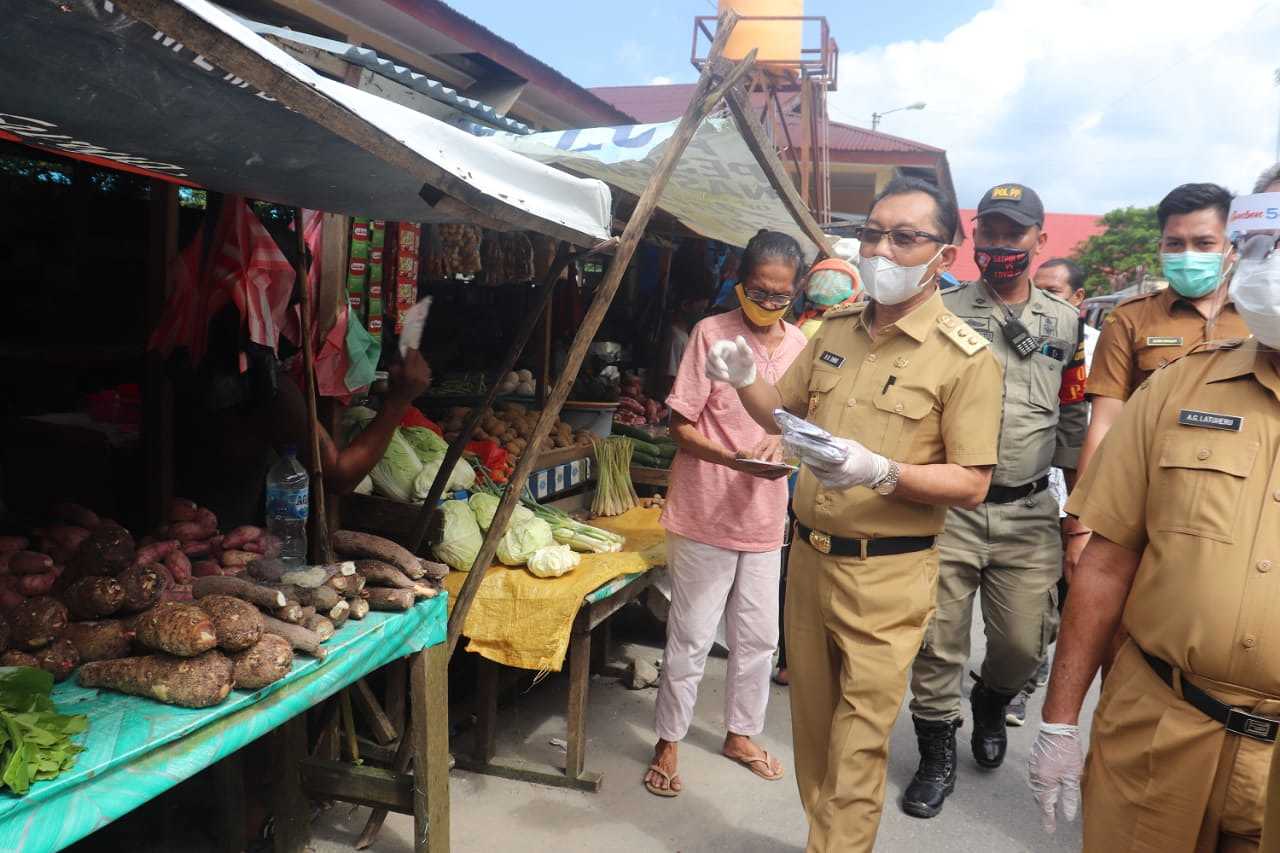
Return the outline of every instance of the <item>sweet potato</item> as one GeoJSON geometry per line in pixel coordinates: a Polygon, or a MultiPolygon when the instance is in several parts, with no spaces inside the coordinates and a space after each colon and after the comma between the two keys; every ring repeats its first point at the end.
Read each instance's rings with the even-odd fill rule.
{"type": "Polygon", "coordinates": [[[262,615],[255,606],[241,599],[225,595],[209,595],[199,599],[198,604],[212,619],[219,647],[225,651],[234,653],[243,651],[256,644],[263,634],[262,615]]]}
{"type": "Polygon", "coordinates": [[[195,502],[188,499],[175,497],[171,500],[168,515],[169,522],[175,522],[194,521],[199,507],[195,502]]]}
{"type": "Polygon", "coordinates": [[[21,594],[28,597],[48,594],[53,588],[58,576],[55,571],[50,570],[44,573],[23,575],[17,578],[16,590],[21,594]]]}
{"type": "Polygon", "coordinates": [[[14,608],[10,616],[12,642],[15,647],[28,650],[35,650],[46,646],[56,638],[69,622],[66,608],[61,602],[46,596],[28,599],[18,606],[14,608]]]}
{"type": "Polygon", "coordinates": [[[12,667],[23,666],[34,668],[40,668],[40,663],[34,655],[27,652],[15,650],[9,650],[0,655],[0,666],[12,667]]]}
{"type": "Polygon", "coordinates": [[[243,525],[233,529],[224,535],[223,544],[224,549],[240,549],[247,543],[254,542],[260,540],[264,532],[261,527],[250,525],[243,525]]]}
{"type": "Polygon", "coordinates": [[[349,601],[349,609],[348,614],[350,619],[362,620],[368,613],[370,609],[368,601],[363,598],[356,598],[349,601]]]}
{"type": "Polygon", "coordinates": [[[50,516],[67,523],[92,530],[98,527],[101,523],[100,517],[90,509],[72,502],[65,502],[54,505],[51,509],[50,516]]]}
{"type": "Polygon", "coordinates": [[[80,658],[76,647],[69,640],[59,638],[35,654],[39,667],[53,675],[55,681],[60,682],[67,678],[80,662],[80,658]]]}
{"type": "Polygon", "coordinates": [[[168,589],[161,593],[160,602],[175,602],[186,603],[194,601],[190,585],[178,586],[168,589]]]}
{"type": "Polygon", "coordinates": [[[198,560],[192,563],[192,579],[222,575],[223,567],[215,561],[209,560],[198,560]]]}
{"type": "Polygon", "coordinates": [[[220,559],[221,565],[225,567],[233,567],[242,568],[247,566],[259,558],[259,555],[247,551],[231,549],[233,550],[223,550],[220,559]]]}
{"type": "Polygon", "coordinates": [[[181,546],[182,551],[189,557],[204,557],[214,554],[220,544],[220,537],[211,537],[205,539],[183,542],[181,546]]]}
{"type": "Polygon", "coordinates": [[[114,578],[95,576],[75,581],[63,592],[63,599],[71,615],[76,619],[85,620],[99,619],[113,615],[123,606],[125,599],[125,591],[122,584],[114,578]]]}
{"type": "Polygon", "coordinates": [[[189,583],[193,575],[193,567],[190,558],[179,549],[174,549],[164,559],[164,564],[168,569],[170,574],[176,583],[189,583]]]}
{"type": "Polygon", "coordinates": [[[288,674],[293,663],[293,649],[288,640],[278,635],[267,633],[255,645],[247,650],[232,656],[234,671],[234,685],[237,689],[254,690],[265,687],[288,674]]]}
{"type": "Polygon", "coordinates": [[[32,551],[19,551],[8,555],[9,573],[14,575],[43,574],[52,570],[54,562],[50,555],[32,551]]]}
{"type": "Polygon", "coordinates": [[[178,522],[169,525],[165,530],[167,535],[184,543],[192,541],[206,540],[216,534],[216,528],[209,528],[196,521],[178,522]]]}
{"type": "Polygon", "coordinates": [[[347,530],[338,530],[332,536],[332,545],[338,556],[355,559],[371,558],[392,564],[412,578],[416,575],[420,578],[423,568],[418,558],[398,544],[379,536],[347,530]]]}
{"type": "Polygon", "coordinates": [[[182,543],[176,539],[163,539],[142,546],[137,549],[135,560],[137,564],[147,564],[160,562],[164,560],[174,551],[180,551],[182,543]]]}
{"type": "Polygon", "coordinates": [[[114,659],[129,656],[133,635],[122,620],[110,619],[98,621],[74,622],[68,624],[59,637],[69,641],[75,646],[81,662],[114,659]]]}
{"type": "Polygon", "coordinates": [[[134,540],[128,531],[118,525],[103,523],[93,530],[76,551],[71,567],[77,578],[92,575],[115,575],[136,561],[136,550],[134,540]]]}
{"type": "Polygon", "coordinates": [[[123,601],[120,609],[129,612],[137,612],[147,609],[158,602],[163,591],[173,586],[171,577],[167,576],[167,571],[160,563],[151,565],[133,565],[122,572],[116,578],[123,590],[123,601]]]}
{"type": "Polygon", "coordinates": [[[229,595],[242,599],[267,610],[274,610],[287,604],[284,594],[278,590],[258,585],[240,578],[226,577],[201,577],[194,580],[192,586],[194,596],[198,599],[208,595],[229,595]]]}
{"type": "Polygon", "coordinates": [[[336,629],[332,621],[325,616],[315,615],[308,618],[303,622],[303,626],[309,630],[313,631],[319,638],[322,643],[327,640],[335,634],[336,629]]]}
{"type": "Polygon", "coordinates": [[[26,536],[0,536],[0,553],[8,553],[27,549],[30,543],[26,536]]]}
{"type": "Polygon", "coordinates": [[[232,688],[234,667],[230,659],[215,649],[189,658],[160,654],[85,663],[79,670],[79,683],[86,687],[102,687],[133,695],[146,696],[164,703],[193,708],[201,708],[218,704],[226,698],[232,688]]]}
{"type": "Polygon", "coordinates": [[[75,525],[53,524],[36,531],[45,539],[60,546],[72,554],[90,534],[89,529],[75,525]]]}
{"type": "Polygon", "coordinates": [[[148,648],[183,657],[191,657],[215,648],[218,640],[212,619],[198,606],[180,603],[161,603],[143,612],[134,622],[137,641],[148,648]]]}
{"type": "Polygon", "coordinates": [[[387,611],[402,611],[410,609],[413,605],[415,596],[413,590],[378,587],[366,589],[365,598],[372,610],[387,611]]]}
{"type": "Polygon", "coordinates": [[[319,637],[313,632],[299,625],[293,625],[268,616],[264,616],[264,628],[267,633],[279,636],[290,642],[293,648],[317,659],[323,659],[327,653],[321,646],[319,637]]]}
{"type": "Polygon", "coordinates": [[[10,611],[22,604],[27,599],[23,595],[14,588],[0,588],[0,608],[6,611],[10,611]]]}
{"type": "Polygon", "coordinates": [[[196,511],[195,522],[208,530],[212,533],[216,533],[218,529],[218,520],[216,514],[207,508],[203,507],[199,507],[196,511]]]}

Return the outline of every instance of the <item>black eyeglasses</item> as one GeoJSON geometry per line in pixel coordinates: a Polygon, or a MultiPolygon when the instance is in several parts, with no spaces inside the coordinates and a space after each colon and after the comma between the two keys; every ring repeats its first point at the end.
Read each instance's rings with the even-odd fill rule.
{"type": "Polygon", "coordinates": [[[750,290],[745,290],[745,295],[750,301],[763,307],[776,309],[788,307],[792,301],[792,297],[785,295],[775,294],[760,290],[752,289],[750,290]]]}
{"type": "Polygon", "coordinates": [[[867,246],[875,247],[887,234],[894,248],[906,250],[918,246],[925,242],[932,242],[944,244],[949,241],[929,233],[911,229],[892,229],[886,230],[863,226],[853,228],[853,236],[867,246]]]}

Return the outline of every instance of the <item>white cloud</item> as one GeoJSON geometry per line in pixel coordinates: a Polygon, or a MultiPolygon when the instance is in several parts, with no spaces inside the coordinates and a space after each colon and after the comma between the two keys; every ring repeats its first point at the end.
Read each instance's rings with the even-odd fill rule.
{"type": "Polygon", "coordinates": [[[661,85],[670,85],[674,82],[672,77],[664,75],[658,75],[650,78],[648,85],[656,86],[661,85]]]}
{"type": "Polygon", "coordinates": [[[1275,160],[1280,91],[1273,83],[1280,56],[1280,2],[1253,0],[1216,8],[1198,0],[1000,0],[938,41],[901,42],[841,55],[840,90],[830,95],[834,119],[869,126],[871,113],[923,100],[929,107],[887,116],[879,130],[946,148],[962,206],[973,206],[987,187],[1009,179],[1026,183],[1039,191],[1048,209],[1060,212],[1103,212],[1118,206],[1154,204],[1169,188],[1186,181],[1213,180],[1237,191],[1249,191],[1257,174],[1275,160]]]}

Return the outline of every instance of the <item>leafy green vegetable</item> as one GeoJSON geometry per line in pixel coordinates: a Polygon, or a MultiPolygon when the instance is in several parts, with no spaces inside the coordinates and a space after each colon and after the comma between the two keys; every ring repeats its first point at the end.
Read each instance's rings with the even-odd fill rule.
{"type": "Polygon", "coordinates": [[[445,563],[456,570],[469,572],[483,542],[483,537],[474,515],[466,501],[450,500],[442,504],[443,527],[440,539],[433,547],[434,553],[445,563]]]}
{"type": "Polygon", "coordinates": [[[541,547],[528,558],[527,567],[530,573],[541,578],[552,578],[561,576],[573,570],[581,560],[581,556],[572,550],[568,544],[559,544],[541,547]]]}
{"type": "Polygon", "coordinates": [[[48,672],[28,667],[0,667],[0,783],[19,795],[25,794],[33,782],[52,778],[73,765],[77,754],[84,748],[71,742],[71,736],[85,731],[89,724],[84,715],[68,716],[57,712],[50,697],[54,679],[48,672]]]}
{"type": "Polygon", "coordinates": [[[501,500],[495,495],[484,493],[475,493],[469,498],[468,503],[475,516],[480,529],[487,532],[501,500]]]}
{"type": "Polygon", "coordinates": [[[527,518],[522,521],[516,521],[513,514],[512,523],[498,543],[496,555],[501,563],[512,566],[524,565],[539,548],[555,544],[555,540],[552,529],[548,523],[537,517],[527,518]]]}
{"type": "Polygon", "coordinates": [[[411,446],[424,464],[442,458],[448,450],[448,444],[433,431],[425,427],[399,427],[397,430],[411,446]]]}
{"type": "Polygon", "coordinates": [[[391,498],[410,503],[414,498],[414,484],[424,465],[412,447],[397,429],[393,435],[381,460],[375,465],[370,474],[377,492],[391,498]]]}

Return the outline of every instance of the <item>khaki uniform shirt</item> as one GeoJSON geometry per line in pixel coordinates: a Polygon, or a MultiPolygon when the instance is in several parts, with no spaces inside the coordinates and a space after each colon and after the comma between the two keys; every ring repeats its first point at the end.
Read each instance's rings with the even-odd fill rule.
{"type": "MultiPolygon", "coordinates": [[[[937,293],[871,340],[865,302],[832,310],[777,386],[784,407],[836,435],[856,440],[872,451],[896,461],[915,464],[952,463],[970,467],[994,465],[997,459],[1002,390],[1001,372],[984,339],[946,310],[937,293]]],[[[935,535],[942,530],[947,508],[918,503],[894,496],[881,497],[865,486],[842,491],[824,489],[807,467],[802,467],[793,503],[797,517],[805,526],[844,538],[870,538],[935,535]]]]}
{"type": "Polygon", "coordinates": [[[1246,338],[1250,333],[1232,303],[1226,303],[1211,325],[1191,303],[1170,288],[1161,291],[1137,296],[1116,307],[1105,319],[1087,382],[1087,394],[1125,400],[1156,370],[1183,356],[1200,344],[1210,340],[1246,338]]]}
{"type": "Polygon", "coordinates": [[[1129,400],[1069,501],[1067,510],[1104,537],[1142,556],[1123,614],[1124,627],[1142,649],[1195,676],[1280,698],[1280,487],[1280,379],[1272,352],[1251,340],[1205,348],[1154,374],[1129,400]]]}
{"type": "Polygon", "coordinates": [[[992,477],[993,486],[1023,486],[1046,475],[1051,466],[1075,469],[1087,427],[1088,405],[1085,401],[1085,380],[1082,320],[1074,306],[1034,286],[1018,318],[1040,344],[1026,359],[1017,354],[1002,332],[1006,312],[985,284],[976,281],[948,291],[942,298],[947,308],[990,342],[990,350],[1003,367],[1004,395],[1003,421],[999,443],[999,460],[992,477]]]}

